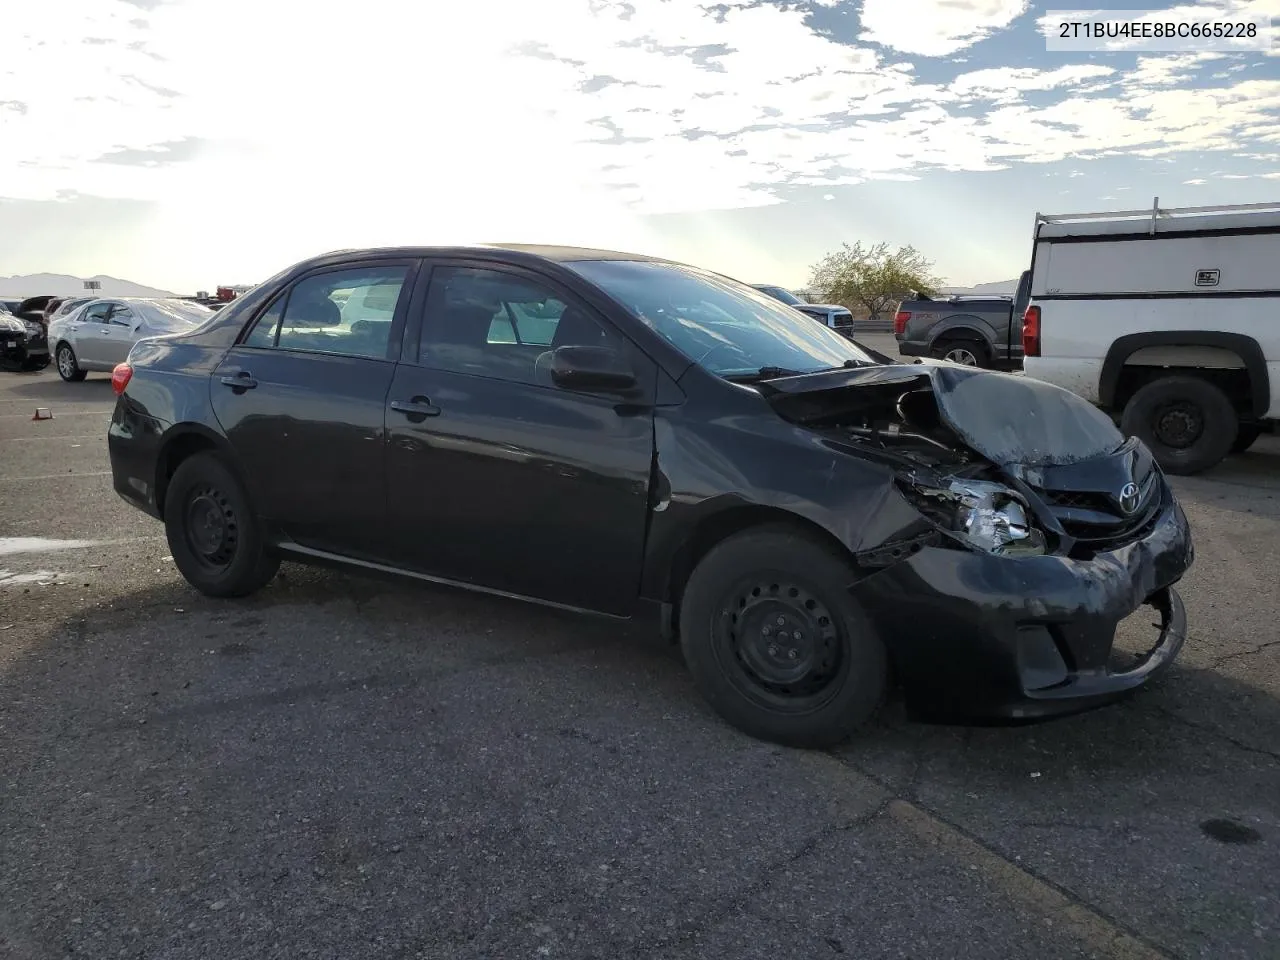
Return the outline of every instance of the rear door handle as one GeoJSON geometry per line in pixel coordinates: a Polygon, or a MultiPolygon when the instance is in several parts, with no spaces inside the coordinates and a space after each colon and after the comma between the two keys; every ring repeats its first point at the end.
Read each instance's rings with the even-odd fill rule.
{"type": "Polygon", "coordinates": [[[416,396],[407,401],[395,400],[391,401],[390,406],[392,410],[404,414],[410,418],[418,420],[427,417],[440,415],[441,409],[430,402],[426,396],[416,396]]]}
{"type": "Polygon", "coordinates": [[[246,370],[232,375],[225,375],[220,378],[222,384],[229,387],[242,390],[255,388],[259,382],[251,376],[246,370]]]}

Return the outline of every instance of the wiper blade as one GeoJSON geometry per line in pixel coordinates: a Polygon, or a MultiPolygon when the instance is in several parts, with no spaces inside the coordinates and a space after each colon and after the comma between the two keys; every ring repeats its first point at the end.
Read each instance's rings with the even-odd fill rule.
{"type": "Polygon", "coordinates": [[[775,366],[765,366],[751,372],[724,375],[724,379],[734,382],[748,382],[759,380],[802,375],[802,371],[775,366]]]}

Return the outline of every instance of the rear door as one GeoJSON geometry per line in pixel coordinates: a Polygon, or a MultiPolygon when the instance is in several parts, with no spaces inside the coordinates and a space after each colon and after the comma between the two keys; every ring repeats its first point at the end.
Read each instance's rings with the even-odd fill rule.
{"type": "Polygon", "coordinates": [[[259,511],[302,547],[377,559],[386,524],[384,413],[417,264],[413,259],[392,259],[324,268],[304,275],[274,299],[246,329],[210,379],[213,408],[239,460],[259,511]]]}
{"type": "Polygon", "coordinates": [[[419,336],[406,338],[407,354],[396,371],[388,406],[388,495],[393,538],[402,565],[450,579],[607,613],[628,613],[638,594],[648,513],[648,487],[654,447],[651,411],[658,367],[587,304],[546,276],[511,266],[463,260],[436,262],[431,271],[419,336]],[[640,396],[630,398],[567,389],[554,383],[549,374],[552,350],[565,345],[601,345],[618,350],[641,384],[640,396]]]}

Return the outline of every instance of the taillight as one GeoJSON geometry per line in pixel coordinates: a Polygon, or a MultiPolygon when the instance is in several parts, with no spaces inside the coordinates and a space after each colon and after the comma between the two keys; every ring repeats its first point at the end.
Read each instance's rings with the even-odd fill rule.
{"type": "Polygon", "coordinates": [[[133,371],[131,366],[127,363],[119,363],[113,369],[111,379],[112,389],[117,396],[122,394],[130,381],[133,371]]]}
{"type": "Polygon", "coordinates": [[[1023,317],[1022,340],[1024,356],[1029,357],[1040,357],[1041,345],[1041,308],[1037,305],[1029,305],[1026,310],[1023,317]]]}
{"type": "Polygon", "coordinates": [[[900,335],[904,332],[905,327],[911,316],[911,312],[900,311],[896,313],[894,320],[894,331],[895,335],[900,335]]]}

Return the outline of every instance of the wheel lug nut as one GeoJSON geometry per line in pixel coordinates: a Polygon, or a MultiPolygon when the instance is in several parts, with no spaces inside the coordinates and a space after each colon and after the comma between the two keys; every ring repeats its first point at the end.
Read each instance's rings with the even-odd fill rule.
{"type": "Polygon", "coordinates": [[[776,620],[777,625],[784,626],[786,622],[784,617],[778,616],[776,620]]]}
{"type": "Polygon", "coordinates": [[[794,631],[792,635],[794,639],[798,641],[803,639],[800,631],[794,631]]]}
{"type": "Polygon", "coordinates": [[[790,649],[788,653],[789,658],[793,660],[798,658],[798,651],[795,649],[790,649]]]}
{"type": "Polygon", "coordinates": [[[762,635],[768,637],[771,633],[771,627],[767,625],[762,628],[762,635]]]}
{"type": "Polygon", "coordinates": [[[776,656],[778,652],[777,646],[772,644],[768,647],[768,651],[771,656],[776,656]]]}

